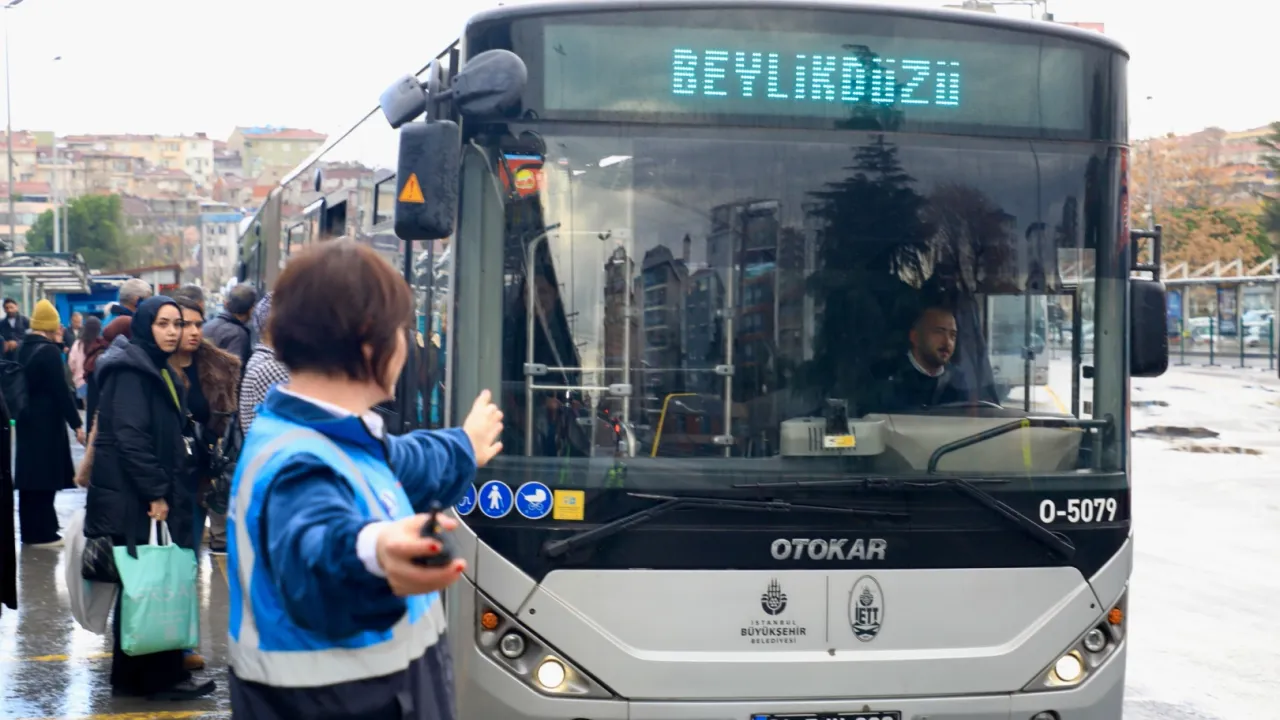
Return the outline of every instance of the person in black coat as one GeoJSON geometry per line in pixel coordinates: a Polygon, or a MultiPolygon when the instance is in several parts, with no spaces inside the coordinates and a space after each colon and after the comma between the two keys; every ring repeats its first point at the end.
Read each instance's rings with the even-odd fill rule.
{"type": "Polygon", "coordinates": [[[5,298],[3,302],[4,318],[0,318],[0,342],[3,342],[3,358],[11,360],[15,358],[18,347],[29,329],[29,320],[21,315],[17,301],[11,298],[5,298]]]}
{"type": "Polygon", "coordinates": [[[223,310],[207,323],[204,329],[204,336],[217,348],[229,352],[240,360],[242,367],[246,365],[253,349],[252,332],[246,324],[250,321],[251,315],[258,298],[255,288],[251,285],[243,283],[234,287],[229,294],[223,310]]]}
{"type": "MultiPolygon", "coordinates": [[[[182,525],[185,513],[168,514],[187,465],[188,450],[182,432],[188,420],[182,393],[182,382],[167,361],[177,349],[182,331],[182,316],[178,305],[166,296],[155,296],[140,303],[132,320],[132,339],[126,344],[111,346],[97,361],[95,371],[100,397],[93,451],[89,491],[86,504],[85,537],[109,537],[114,545],[147,544],[151,519],[169,522],[172,537],[181,537],[191,529],[182,525]]],[[[123,654],[120,644],[120,606],[118,600],[113,625],[114,638],[111,683],[115,694],[146,696],[160,700],[188,700],[207,695],[215,689],[213,681],[197,682],[185,668],[182,650],[133,657],[123,654]]]]}
{"type": "Polygon", "coordinates": [[[13,610],[18,610],[17,575],[17,552],[14,522],[13,486],[10,470],[10,414],[4,398],[0,393],[0,616],[5,606],[13,610]]]}
{"type": "Polygon", "coordinates": [[[21,538],[24,545],[56,546],[62,542],[54,503],[57,491],[72,488],[75,469],[67,427],[74,428],[83,444],[82,423],[67,376],[60,343],[62,328],[57,310],[48,300],[39,300],[31,319],[31,332],[25,336],[17,352],[17,361],[22,365],[27,387],[27,401],[16,422],[16,446],[15,485],[19,493],[19,517],[21,538]]]}

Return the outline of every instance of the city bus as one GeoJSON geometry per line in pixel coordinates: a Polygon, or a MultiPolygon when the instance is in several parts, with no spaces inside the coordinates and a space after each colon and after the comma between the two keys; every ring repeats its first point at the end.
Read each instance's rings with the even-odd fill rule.
{"type": "Polygon", "coordinates": [[[386,413],[394,429],[454,424],[480,390],[492,389],[505,412],[504,449],[457,505],[456,544],[469,569],[445,597],[460,717],[599,720],[1119,718],[1123,710],[1131,546],[1129,379],[1163,374],[1168,358],[1159,232],[1129,231],[1126,50],[1102,34],[981,14],[831,2],[655,2],[550,2],[500,7],[472,16],[460,37],[421,70],[392,84],[357,126],[330,142],[271,193],[241,239],[241,278],[268,288],[295,248],[341,236],[381,248],[414,289],[419,317],[415,354],[386,413]],[[1069,357],[1046,368],[1062,406],[1009,401],[997,394],[986,297],[1061,302],[1072,322],[1069,357]],[[927,389],[919,403],[894,394],[911,382],[927,389]]]}

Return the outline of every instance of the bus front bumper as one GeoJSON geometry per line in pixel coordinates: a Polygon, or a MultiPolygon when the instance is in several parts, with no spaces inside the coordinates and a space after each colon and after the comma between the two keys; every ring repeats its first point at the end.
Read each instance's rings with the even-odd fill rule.
{"type": "Polygon", "coordinates": [[[1049,692],[943,697],[913,697],[901,699],[694,701],[645,701],[561,699],[538,693],[483,657],[461,674],[460,720],[563,720],[570,718],[577,720],[750,720],[758,716],[815,713],[848,713],[864,711],[898,711],[902,720],[1032,720],[1039,713],[1053,711],[1057,720],[1121,720],[1127,642],[1080,687],[1049,692]]]}

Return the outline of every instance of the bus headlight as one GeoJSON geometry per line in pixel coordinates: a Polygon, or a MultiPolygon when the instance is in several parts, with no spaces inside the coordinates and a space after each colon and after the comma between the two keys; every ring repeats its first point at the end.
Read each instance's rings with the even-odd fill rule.
{"type": "Polygon", "coordinates": [[[536,678],[538,683],[546,690],[554,690],[560,687],[564,682],[566,678],[566,674],[564,666],[554,659],[546,659],[537,667],[536,678]]]}
{"type": "Polygon", "coordinates": [[[614,694],[540,639],[526,627],[476,590],[476,644],[480,652],[531,688],[548,695],[589,698],[612,699],[614,694]]]}
{"type": "Polygon", "coordinates": [[[1084,663],[1081,657],[1077,654],[1073,652],[1062,656],[1055,663],[1053,669],[1053,674],[1059,681],[1065,684],[1072,684],[1078,680],[1084,675],[1085,669],[1084,663]]]}
{"type": "Polygon", "coordinates": [[[1107,642],[1107,637],[1103,630],[1095,627],[1086,633],[1082,641],[1085,649],[1092,653],[1100,653],[1105,649],[1107,642]]]}
{"type": "Polygon", "coordinates": [[[1127,604],[1127,589],[1098,622],[1086,631],[1047,668],[1037,675],[1022,691],[1030,692],[1067,689],[1081,684],[1116,652],[1124,638],[1127,604]]]}

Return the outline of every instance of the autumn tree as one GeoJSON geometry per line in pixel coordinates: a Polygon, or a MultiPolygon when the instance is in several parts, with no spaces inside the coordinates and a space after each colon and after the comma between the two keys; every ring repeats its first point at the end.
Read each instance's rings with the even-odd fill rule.
{"type": "Polygon", "coordinates": [[[1169,263],[1186,262],[1193,270],[1217,261],[1229,262],[1238,259],[1243,260],[1246,265],[1256,264],[1269,256],[1267,239],[1263,217],[1251,208],[1233,207],[1201,207],[1186,206],[1172,209],[1161,218],[1164,229],[1163,240],[1164,260],[1169,263]]]}
{"type": "Polygon", "coordinates": [[[1132,215],[1136,218],[1144,216],[1149,208],[1158,223],[1171,209],[1186,207],[1208,207],[1220,203],[1224,198],[1215,180],[1218,169],[1217,146],[1212,140],[1168,136],[1139,141],[1130,152],[1130,191],[1132,215]]]}
{"type": "MultiPolygon", "coordinates": [[[[1280,231],[1280,207],[1274,204],[1263,214],[1257,203],[1248,196],[1233,195],[1228,170],[1219,156],[1223,131],[1211,128],[1191,136],[1154,138],[1136,143],[1130,155],[1130,194],[1131,222],[1136,226],[1145,225],[1150,211],[1153,220],[1164,226],[1164,259],[1169,263],[1186,262],[1195,269],[1216,261],[1242,260],[1247,264],[1261,261],[1273,254],[1274,246],[1267,231],[1272,228],[1280,231]]],[[[1271,148],[1276,151],[1273,161],[1280,170],[1280,151],[1275,144],[1280,135],[1273,132],[1271,148]]]]}

